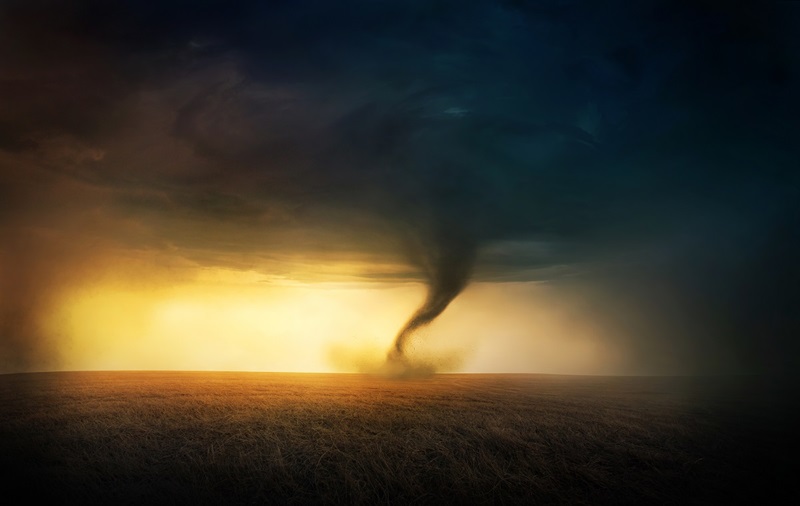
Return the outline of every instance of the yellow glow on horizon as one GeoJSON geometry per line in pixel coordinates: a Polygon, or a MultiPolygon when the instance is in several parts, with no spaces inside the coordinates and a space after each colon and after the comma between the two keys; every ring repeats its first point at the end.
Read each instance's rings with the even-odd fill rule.
{"type": "MultiPolygon", "coordinates": [[[[425,288],[420,284],[266,282],[259,273],[220,269],[205,269],[196,278],[171,285],[126,286],[115,281],[77,288],[70,293],[50,323],[51,332],[59,336],[62,370],[223,370],[295,372],[355,372],[373,367],[382,360],[399,328],[424,298],[425,288]]],[[[602,346],[599,331],[550,302],[547,288],[531,283],[475,283],[456,299],[440,318],[411,343],[411,352],[422,360],[437,364],[440,370],[458,372],[546,372],[572,374],[611,373],[621,358],[602,346]]]]}
{"type": "Polygon", "coordinates": [[[62,349],[64,369],[171,369],[329,372],[337,370],[329,361],[329,348],[343,343],[365,347],[388,348],[396,328],[400,326],[424,292],[420,285],[374,288],[319,284],[273,285],[259,282],[258,276],[245,273],[240,276],[220,271],[197,283],[154,290],[138,290],[100,286],[75,292],[64,306],[56,322],[68,336],[69,345],[62,349]]]}

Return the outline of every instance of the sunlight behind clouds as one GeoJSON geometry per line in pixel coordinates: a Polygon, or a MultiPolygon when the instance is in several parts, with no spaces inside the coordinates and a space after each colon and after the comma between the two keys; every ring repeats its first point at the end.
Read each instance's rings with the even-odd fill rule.
{"type": "MultiPolygon", "coordinates": [[[[74,288],[64,298],[48,323],[52,332],[62,334],[59,352],[64,370],[220,370],[309,372],[365,372],[381,362],[397,330],[424,295],[423,284],[266,282],[257,272],[202,269],[194,282],[132,286],[107,281],[91,286],[74,288]]],[[[534,283],[475,283],[432,325],[412,340],[410,355],[418,360],[435,362],[442,372],[517,372],[602,373],[616,370],[619,358],[599,344],[603,337],[588,323],[575,320],[566,307],[556,306],[546,286],[534,283]]]]}

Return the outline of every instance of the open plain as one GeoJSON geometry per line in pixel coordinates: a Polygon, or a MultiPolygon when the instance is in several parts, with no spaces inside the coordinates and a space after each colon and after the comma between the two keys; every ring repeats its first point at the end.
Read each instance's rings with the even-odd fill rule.
{"type": "Polygon", "coordinates": [[[152,372],[74,372],[0,375],[0,460],[5,497],[22,497],[21,505],[43,499],[48,504],[524,504],[777,504],[777,498],[793,492],[788,469],[796,454],[790,440],[797,424],[791,387],[754,378],[602,377],[583,376],[442,374],[426,378],[398,380],[359,374],[152,372]]]}

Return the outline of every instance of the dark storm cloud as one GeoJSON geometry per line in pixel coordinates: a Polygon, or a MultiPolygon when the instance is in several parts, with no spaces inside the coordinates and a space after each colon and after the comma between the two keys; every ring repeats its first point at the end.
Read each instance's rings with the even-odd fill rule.
{"type": "MultiPolygon", "coordinates": [[[[319,252],[336,247],[338,235],[352,234],[342,253],[358,248],[383,256],[401,250],[430,285],[428,301],[408,323],[410,329],[435,317],[474,275],[482,279],[554,279],[597,298],[603,317],[616,321],[638,344],[671,338],[703,369],[704,358],[727,346],[750,367],[790,366],[797,346],[787,337],[797,326],[791,311],[797,247],[797,136],[798,8],[788,2],[687,2],[473,1],[99,2],[5,2],[0,13],[0,147],[10,156],[39,157],[38,165],[105,189],[111,202],[104,211],[140,221],[153,245],[165,240],[191,257],[218,258],[213,252],[288,247],[275,231],[306,230],[300,249],[319,252]],[[628,313],[639,313],[642,325],[617,321],[628,313]]],[[[13,203],[0,209],[17,224],[32,220],[13,203]]]]}

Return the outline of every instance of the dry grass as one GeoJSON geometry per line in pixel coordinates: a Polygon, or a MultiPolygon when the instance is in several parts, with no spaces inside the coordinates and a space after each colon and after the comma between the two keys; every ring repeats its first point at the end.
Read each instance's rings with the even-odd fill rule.
{"type": "Polygon", "coordinates": [[[426,379],[395,381],[362,375],[148,372],[86,373],[0,375],[0,461],[5,489],[23,493],[21,504],[31,504],[36,497],[60,503],[89,504],[280,504],[303,503],[386,504],[492,503],[583,504],[691,504],[770,503],[783,486],[790,453],[786,438],[796,421],[790,410],[747,382],[734,388],[711,379],[566,377],[538,375],[441,375],[426,379]]]}

